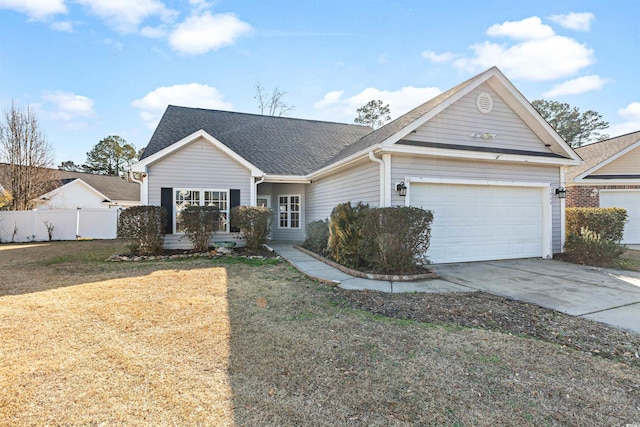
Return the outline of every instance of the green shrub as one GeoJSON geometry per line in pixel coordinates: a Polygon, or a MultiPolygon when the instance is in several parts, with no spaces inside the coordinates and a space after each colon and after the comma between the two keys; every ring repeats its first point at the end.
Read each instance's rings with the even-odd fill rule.
{"type": "Polygon", "coordinates": [[[328,246],[329,234],[329,223],[328,218],[324,220],[319,220],[308,223],[306,229],[306,240],[302,245],[318,253],[326,255],[328,246]]]}
{"type": "Polygon", "coordinates": [[[580,264],[598,266],[608,266],[621,255],[626,251],[626,247],[613,240],[604,238],[599,234],[583,226],[579,233],[572,233],[568,235],[565,244],[565,256],[568,261],[580,264]]]}
{"type": "Polygon", "coordinates": [[[162,252],[165,226],[167,219],[167,214],[165,208],[158,206],[134,206],[127,209],[120,213],[118,224],[118,238],[130,240],[133,242],[129,245],[130,250],[135,254],[146,255],[154,255],[162,252]]]}
{"type": "Polygon", "coordinates": [[[359,253],[360,242],[362,234],[360,224],[360,220],[364,211],[368,209],[368,205],[359,202],[354,208],[349,201],[338,205],[332,211],[329,222],[328,254],[337,262],[348,267],[354,268],[362,265],[362,259],[359,253]]]}
{"type": "Polygon", "coordinates": [[[417,265],[429,263],[426,253],[429,248],[433,215],[431,211],[415,207],[387,207],[385,208],[372,208],[364,211],[361,223],[362,233],[360,252],[366,263],[375,271],[379,273],[413,273],[417,265]]]}
{"type": "Polygon", "coordinates": [[[237,206],[231,209],[230,215],[231,227],[240,229],[240,236],[245,239],[247,247],[251,249],[257,249],[266,242],[273,216],[273,212],[270,208],[254,206],[237,206]]]}
{"type": "Polygon", "coordinates": [[[568,237],[573,234],[580,235],[583,228],[585,228],[600,235],[603,239],[619,243],[622,239],[625,225],[627,221],[627,213],[625,209],[619,208],[566,208],[566,233],[568,237]]]}
{"type": "Polygon", "coordinates": [[[194,251],[201,252],[208,250],[213,236],[220,225],[221,216],[218,207],[214,206],[198,206],[190,205],[180,212],[180,219],[184,233],[192,244],[194,251]]]}

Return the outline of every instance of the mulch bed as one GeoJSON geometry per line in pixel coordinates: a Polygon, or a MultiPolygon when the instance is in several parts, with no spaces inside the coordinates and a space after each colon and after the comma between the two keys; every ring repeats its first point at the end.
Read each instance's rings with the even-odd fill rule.
{"type": "Polygon", "coordinates": [[[420,322],[457,325],[462,327],[479,328],[538,339],[609,359],[640,367],[640,336],[627,332],[590,320],[569,315],[534,305],[481,292],[440,294],[391,294],[372,291],[352,291],[335,288],[335,295],[342,306],[368,311],[374,314],[399,319],[408,319],[420,322]]]}

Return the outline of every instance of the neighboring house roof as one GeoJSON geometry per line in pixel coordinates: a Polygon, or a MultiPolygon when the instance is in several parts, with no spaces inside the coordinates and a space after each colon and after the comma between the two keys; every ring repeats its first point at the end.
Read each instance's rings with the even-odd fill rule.
{"type": "Polygon", "coordinates": [[[333,156],[371,131],[369,127],[356,125],[232,112],[191,108],[169,105],[142,156],[142,160],[202,129],[223,144],[266,173],[282,175],[305,175],[317,169],[333,156]]]}
{"type": "Polygon", "coordinates": [[[80,179],[89,185],[112,201],[140,201],[140,185],[137,183],[129,182],[118,176],[101,175],[88,173],[74,172],[59,170],[58,174],[60,181],[60,185],[64,185],[78,179],[80,179]]]}
{"type": "Polygon", "coordinates": [[[580,155],[584,161],[584,164],[568,168],[566,172],[566,180],[568,183],[572,182],[581,175],[596,169],[614,159],[625,150],[629,148],[640,141],[640,131],[638,131],[617,137],[583,146],[575,149],[576,153],[580,155]]]}
{"type": "MultiPolygon", "coordinates": [[[[58,176],[51,183],[49,193],[77,180],[81,180],[99,193],[105,196],[108,201],[140,201],[140,185],[137,183],[129,182],[118,176],[114,176],[102,175],[78,172],[73,172],[55,169],[51,171],[58,176]]],[[[0,163],[0,171],[10,165],[5,163],[0,163]]],[[[0,172],[0,176],[4,175],[0,172]]]]}

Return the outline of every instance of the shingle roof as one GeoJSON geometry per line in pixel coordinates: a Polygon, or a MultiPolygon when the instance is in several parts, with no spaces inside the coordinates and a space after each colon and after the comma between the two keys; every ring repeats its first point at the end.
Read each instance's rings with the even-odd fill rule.
{"type": "Polygon", "coordinates": [[[65,184],[75,180],[80,179],[113,201],[115,200],[122,201],[140,201],[140,188],[139,183],[129,182],[118,176],[111,176],[58,170],[58,174],[61,184],[65,184]]]}
{"type": "MultiPolygon", "coordinates": [[[[60,187],[77,179],[81,179],[86,183],[111,200],[126,201],[140,201],[140,187],[138,183],[129,182],[122,178],[117,176],[112,176],[92,174],[79,172],[74,172],[52,169],[53,174],[57,177],[51,184],[50,191],[60,187]]],[[[5,163],[0,163],[0,172],[9,165],[5,163]]],[[[0,176],[4,176],[1,172],[0,176]]]]}
{"type": "Polygon", "coordinates": [[[575,149],[576,153],[580,155],[584,161],[583,165],[568,168],[566,174],[566,182],[571,183],[576,177],[613,156],[637,142],[640,141],[640,131],[638,131],[617,137],[583,146],[575,149]]]}
{"type": "Polygon", "coordinates": [[[270,174],[295,175],[305,175],[317,169],[343,149],[372,131],[369,127],[356,125],[241,113],[174,106],[169,105],[142,156],[141,160],[202,129],[261,170],[270,174]]]}

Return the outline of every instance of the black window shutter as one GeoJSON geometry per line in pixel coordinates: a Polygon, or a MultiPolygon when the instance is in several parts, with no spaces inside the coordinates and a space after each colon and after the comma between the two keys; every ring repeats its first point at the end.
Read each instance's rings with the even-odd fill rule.
{"type": "MultiPolygon", "coordinates": [[[[230,210],[235,207],[240,205],[240,190],[238,189],[231,189],[230,192],[230,210]]],[[[235,227],[231,227],[230,230],[232,232],[239,232],[240,230],[239,228],[235,227]]]]}
{"type": "Polygon", "coordinates": [[[161,206],[165,208],[167,212],[167,221],[165,227],[165,234],[173,234],[173,212],[174,208],[173,203],[173,188],[161,188],[161,206]]]}

